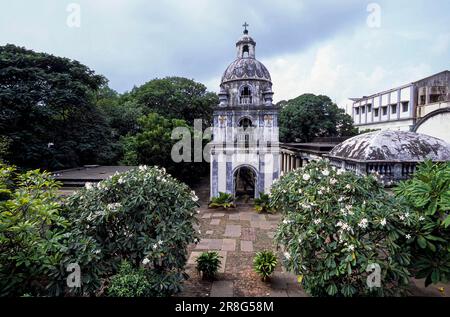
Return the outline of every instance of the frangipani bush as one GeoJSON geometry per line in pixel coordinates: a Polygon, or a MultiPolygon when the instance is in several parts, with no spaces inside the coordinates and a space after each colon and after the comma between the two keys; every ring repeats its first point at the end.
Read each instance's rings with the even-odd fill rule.
{"type": "Polygon", "coordinates": [[[283,213],[284,217],[278,228],[275,239],[284,249],[284,264],[287,270],[295,273],[307,292],[314,296],[381,296],[401,293],[409,282],[409,273],[407,268],[410,262],[410,253],[406,241],[411,238],[408,228],[416,220],[409,216],[408,212],[371,177],[360,177],[348,172],[333,169],[328,162],[321,160],[309,164],[305,167],[286,174],[273,185],[271,197],[272,207],[283,213]],[[372,271],[365,272],[370,264],[378,264],[380,268],[380,287],[368,287],[367,280],[374,281],[372,271]]]}
{"type": "Polygon", "coordinates": [[[48,294],[47,289],[51,283],[48,278],[54,267],[58,265],[64,253],[64,236],[65,228],[68,224],[62,215],[60,205],[60,198],[57,192],[60,184],[51,177],[50,173],[34,170],[21,173],[14,167],[5,165],[0,163],[0,296],[21,296],[26,293],[32,296],[44,296],[48,294]]]}
{"type": "Polygon", "coordinates": [[[412,238],[409,242],[412,248],[412,261],[411,270],[415,275],[416,278],[425,278],[425,286],[441,282],[447,283],[450,278],[450,163],[434,163],[427,161],[418,166],[414,175],[411,179],[401,182],[393,189],[398,199],[402,199],[411,209],[414,216],[420,220],[414,226],[411,231],[413,232],[412,238]]]}
{"type": "Polygon", "coordinates": [[[128,260],[134,269],[143,265],[151,271],[153,296],[168,295],[180,290],[181,282],[185,278],[184,269],[187,259],[187,248],[188,244],[198,241],[198,234],[194,228],[196,221],[195,215],[198,206],[197,197],[185,184],[180,182],[157,167],[141,166],[127,172],[115,175],[108,179],[97,184],[86,184],[86,188],[77,192],[68,199],[66,208],[73,230],[81,237],[87,237],[95,241],[97,248],[94,252],[99,258],[87,263],[86,267],[81,266],[81,272],[87,286],[98,278],[111,276],[117,272],[118,267],[123,260],[128,260]],[[93,275],[86,274],[95,268],[98,272],[93,275]]]}

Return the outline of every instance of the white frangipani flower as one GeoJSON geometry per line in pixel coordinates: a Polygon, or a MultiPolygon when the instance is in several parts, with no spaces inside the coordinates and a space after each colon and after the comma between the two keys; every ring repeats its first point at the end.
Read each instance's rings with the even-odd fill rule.
{"type": "Polygon", "coordinates": [[[333,185],[335,185],[337,183],[337,179],[333,178],[330,179],[330,184],[333,185]]]}
{"type": "Polygon", "coordinates": [[[147,265],[150,261],[148,258],[144,258],[142,262],[143,265],[147,265]]]}
{"type": "Polygon", "coordinates": [[[160,239],[158,242],[159,245],[162,245],[163,243],[162,239],[161,241],[160,239]]]}
{"type": "Polygon", "coordinates": [[[304,179],[302,180],[308,181],[310,179],[310,175],[305,173],[305,175],[304,173],[302,178],[304,179]]]}
{"type": "Polygon", "coordinates": [[[367,228],[368,224],[368,220],[365,218],[364,218],[359,222],[358,226],[364,229],[367,228]]]}
{"type": "Polygon", "coordinates": [[[355,247],[354,245],[350,245],[346,248],[350,251],[354,251],[355,247]]]}
{"type": "Polygon", "coordinates": [[[419,219],[419,221],[422,221],[426,219],[422,216],[420,216],[419,219]]]}
{"type": "Polygon", "coordinates": [[[381,225],[384,226],[386,225],[386,218],[383,218],[380,222],[381,225]]]}
{"type": "Polygon", "coordinates": [[[159,246],[156,244],[157,243],[153,244],[153,249],[155,249],[159,246]]]}
{"type": "Polygon", "coordinates": [[[406,234],[405,237],[407,240],[411,239],[411,235],[410,234],[406,234]]]}
{"type": "Polygon", "coordinates": [[[328,169],[326,169],[322,171],[322,175],[327,176],[329,176],[330,172],[328,169]]]}
{"type": "Polygon", "coordinates": [[[93,188],[93,187],[92,183],[88,182],[85,184],[85,188],[89,190],[93,188]]]}

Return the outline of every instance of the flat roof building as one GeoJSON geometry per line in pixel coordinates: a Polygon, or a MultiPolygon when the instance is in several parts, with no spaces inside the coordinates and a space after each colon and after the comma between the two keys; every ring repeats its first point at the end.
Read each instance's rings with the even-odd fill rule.
{"type": "MultiPolygon", "coordinates": [[[[432,113],[437,110],[450,108],[450,71],[447,70],[405,85],[387,90],[367,96],[356,98],[350,98],[352,105],[351,113],[355,125],[360,131],[367,130],[391,130],[414,131],[417,121],[432,113]]],[[[443,135],[434,135],[432,130],[430,135],[443,138],[443,135]]],[[[420,132],[428,134],[425,130],[420,132]]]]}

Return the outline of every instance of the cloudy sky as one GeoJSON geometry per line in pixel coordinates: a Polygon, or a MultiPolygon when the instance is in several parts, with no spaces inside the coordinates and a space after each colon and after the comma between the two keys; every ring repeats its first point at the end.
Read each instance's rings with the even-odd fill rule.
{"type": "Polygon", "coordinates": [[[11,43],[35,50],[76,59],[108,78],[113,89],[123,92],[154,78],[174,75],[188,77],[204,83],[211,91],[217,91],[222,73],[235,56],[235,43],[242,33],[242,23],[248,21],[250,34],[257,42],[256,55],[268,68],[272,76],[276,101],[292,98],[306,92],[328,95],[341,106],[345,105],[347,97],[362,96],[410,82],[450,68],[450,29],[449,24],[450,0],[393,0],[374,1],[352,0],[331,1],[307,0],[170,0],[166,1],[122,0],[81,0],[75,1],[53,0],[0,0],[0,45],[11,43]],[[78,7],[80,11],[79,28],[77,17],[78,7]]]}

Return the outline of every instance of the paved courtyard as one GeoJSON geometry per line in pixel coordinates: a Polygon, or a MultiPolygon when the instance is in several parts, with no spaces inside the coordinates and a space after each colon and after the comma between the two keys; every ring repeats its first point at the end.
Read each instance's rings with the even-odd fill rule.
{"type": "Polygon", "coordinates": [[[273,237],[281,215],[257,214],[250,203],[238,203],[237,208],[228,210],[208,209],[209,193],[208,185],[200,186],[196,191],[201,203],[198,216],[199,222],[198,228],[201,232],[201,241],[196,245],[191,245],[189,249],[189,257],[186,269],[191,278],[185,283],[185,289],[179,296],[223,297],[240,296],[306,296],[299,286],[295,275],[284,272],[280,262],[275,273],[268,282],[262,282],[257,274],[253,272],[252,261],[257,251],[270,250],[277,252],[276,246],[273,242],[273,237]],[[222,257],[222,263],[216,280],[212,282],[202,280],[197,274],[195,260],[203,251],[216,250],[222,257]]]}
{"type": "MultiPolygon", "coordinates": [[[[186,270],[190,277],[184,284],[184,290],[176,296],[215,297],[251,296],[258,297],[264,296],[269,297],[303,297],[307,296],[298,283],[295,275],[285,272],[280,261],[282,255],[273,242],[273,237],[278,223],[282,215],[259,214],[254,211],[252,203],[238,203],[236,208],[225,211],[217,209],[209,209],[207,205],[209,200],[209,187],[206,179],[196,190],[200,204],[198,217],[199,223],[198,228],[201,232],[201,241],[196,245],[189,245],[189,257],[186,270]],[[197,273],[195,260],[202,252],[216,250],[222,257],[222,263],[215,282],[203,281],[197,273]],[[252,263],[255,253],[262,250],[272,250],[277,253],[279,261],[275,272],[267,282],[262,282],[258,275],[253,272],[252,263]]],[[[414,296],[449,296],[450,285],[431,286],[425,289],[422,281],[412,280],[411,289],[414,296]],[[439,291],[439,287],[444,287],[444,291],[439,291]]]]}

